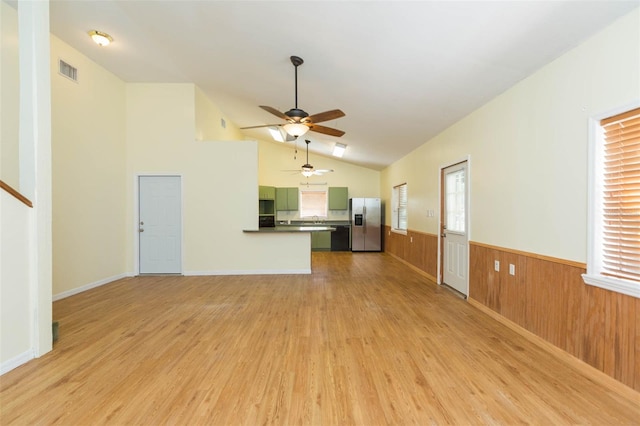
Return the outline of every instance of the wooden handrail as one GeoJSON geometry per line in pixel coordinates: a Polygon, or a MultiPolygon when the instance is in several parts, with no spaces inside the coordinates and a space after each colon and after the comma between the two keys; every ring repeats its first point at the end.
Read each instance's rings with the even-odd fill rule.
{"type": "Polygon", "coordinates": [[[6,191],[20,201],[29,207],[32,208],[33,206],[32,202],[27,198],[21,194],[16,190],[6,183],[4,181],[0,180],[0,188],[4,189],[6,191]]]}

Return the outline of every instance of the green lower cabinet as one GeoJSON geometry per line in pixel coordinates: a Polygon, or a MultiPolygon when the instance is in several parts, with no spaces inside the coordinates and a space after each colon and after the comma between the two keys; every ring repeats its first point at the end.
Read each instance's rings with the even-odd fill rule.
{"type": "Polygon", "coordinates": [[[330,251],[331,247],[331,231],[322,231],[318,232],[311,232],[311,246],[312,250],[323,251],[330,251]]]}
{"type": "Polygon", "coordinates": [[[275,188],[276,211],[298,211],[298,188],[294,187],[290,188],[275,188]]]}
{"type": "Polygon", "coordinates": [[[328,192],[328,210],[348,210],[348,187],[329,187],[328,192]]]}

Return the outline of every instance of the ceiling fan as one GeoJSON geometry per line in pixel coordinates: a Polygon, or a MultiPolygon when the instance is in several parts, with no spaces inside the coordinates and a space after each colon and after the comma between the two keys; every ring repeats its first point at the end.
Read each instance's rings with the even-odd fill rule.
{"type": "Polygon", "coordinates": [[[259,106],[264,110],[280,118],[285,119],[287,123],[262,125],[246,127],[240,129],[250,129],[264,127],[282,126],[287,133],[295,138],[303,135],[309,130],[327,135],[339,137],[343,136],[345,132],[340,130],[324,126],[318,125],[318,123],[344,117],[345,113],[338,109],[331,110],[316,114],[310,115],[303,110],[298,108],[297,77],[297,68],[304,63],[303,59],[297,56],[291,56],[290,59],[295,69],[295,107],[284,113],[270,106],[259,106]]]}
{"type": "Polygon", "coordinates": [[[333,172],[333,169],[316,169],[311,165],[309,163],[309,144],[312,142],[309,140],[305,140],[306,146],[306,162],[300,169],[296,170],[287,170],[293,172],[301,172],[303,176],[308,177],[315,175],[322,175],[325,173],[333,172]]]}

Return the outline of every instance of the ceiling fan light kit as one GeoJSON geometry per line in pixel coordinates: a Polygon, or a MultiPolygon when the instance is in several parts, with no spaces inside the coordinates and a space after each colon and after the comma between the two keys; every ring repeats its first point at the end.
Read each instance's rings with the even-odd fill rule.
{"type": "Polygon", "coordinates": [[[288,134],[297,138],[298,137],[304,135],[309,129],[310,128],[301,123],[288,123],[283,126],[283,127],[288,134]]]}

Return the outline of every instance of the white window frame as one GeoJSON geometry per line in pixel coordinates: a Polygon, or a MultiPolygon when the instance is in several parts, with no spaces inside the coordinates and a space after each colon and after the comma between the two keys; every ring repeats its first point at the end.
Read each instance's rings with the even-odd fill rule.
{"type": "Polygon", "coordinates": [[[392,191],[392,219],[391,230],[394,232],[406,235],[408,228],[408,187],[406,182],[404,183],[393,186],[392,191]],[[401,186],[405,186],[406,190],[405,191],[407,195],[407,206],[405,207],[406,211],[407,219],[406,218],[405,228],[398,227],[399,223],[399,192],[401,186]]]}
{"type": "Polygon", "coordinates": [[[604,137],[600,121],[605,118],[613,116],[640,107],[640,102],[636,102],[630,105],[589,118],[588,179],[587,239],[587,273],[582,275],[583,279],[586,284],[635,297],[640,298],[640,284],[635,281],[612,277],[601,274],[602,252],[600,248],[602,244],[601,208],[602,204],[602,169],[600,165],[602,161],[604,137]]]}

